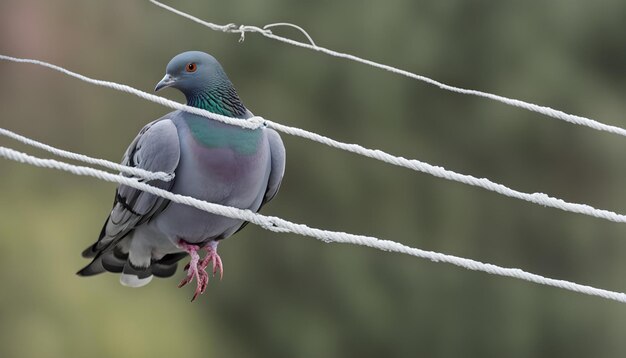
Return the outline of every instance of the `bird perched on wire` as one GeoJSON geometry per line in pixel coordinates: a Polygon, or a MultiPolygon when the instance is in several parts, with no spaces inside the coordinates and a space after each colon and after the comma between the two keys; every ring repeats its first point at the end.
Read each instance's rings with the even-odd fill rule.
{"type": "MultiPolygon", "coordinates": [[[[174,111],[146,125],[126,150],[122,164],[151,171],[174,173],[176,178],[168,182],[155,180],[149,184],[172,192],[219,204],[257,211],[274,197],[279,189],[285,170],[285,149],[278,133],[267,127],[250,130],[181,111],[174,111]]],[[[209,276],[205,269],[211,264],[213,273],[223,275],[223,265],[217,250],[219,241],[232,235],[244,227],[246,222],[212,214],[125,186],[121,184],[116,190],[113,208],[102,229],[97,241],[83,252],[83,257],[94,259],[77,274],[81,276],[90,276],[107,271],[121,273],[120,282],[125,286],[138,287],[148,284],[153,276],[170,277],[176,272],[177,262],[185,256],[190,255],[186,278],[180,283],[179,288],[196,278],[197,286],[192,300],[205,291],[209,276]],[[199,252],[206,248],[206,256],[202,259],[199,252]]],[[[155,91],[168,87],[176,88],[185,95],[188,105],[244,121],[254,115],[243,104],[219,62],[209,54],[191,50],[175,56],[166,67],[166,74],[156,86],[155,91]]]]}

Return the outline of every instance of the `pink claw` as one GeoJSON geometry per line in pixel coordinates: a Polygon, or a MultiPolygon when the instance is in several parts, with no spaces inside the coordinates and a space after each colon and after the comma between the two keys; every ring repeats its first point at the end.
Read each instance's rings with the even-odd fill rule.
{"type": "Polygon", "coordinates": [[[200,262],[200,257],[198,253],[202,248],[201,246],[189,244],[181,240],[178,245],[190,255],[190,262],[185,267],[187,274],[186,278],[182,280],[178,286],[179,288],[184,286],[190,282],[195,278],[197,282],[197,286],[191,301],[193,302],[199,294],[203,294],[206,289],[209,280],[209,276],[206,269],[211,262],[213,266],[213,273],[214,277],[219,268],[220,274],[220,280],[223,276],[223,266],[222,261],[217,252],[217,242],[213,241],[206,246],[207,254],[200,262]]]}
{"type": "Polygon", "coordinates": [[[218,241],[212,241],[206,246],[207,254],[203,260],[201,264],[204,268],[208,267],[209,263],[212,263],[213,271],[213,277],[217,273],[218,269],[220,273],[220,281],[223,277],[223,266],[222,261],[217,251],[218,241]]]}
{"type": "Polygon", "coordinates": [[[190,256],[190,263],[186,266],[187,274],[186,278],[182,280],[178,286],[179,288],[184,286],[190,282],[195,278],[197,282],[197,286],[191,301],[193,302],[199,294],[201,294],[205,291],[208,280],[208,275],[204,269],[200,264],[200,258],[198,252],[201,248],[200,246],[188,244],[181,240],[179,244],[181,248],[185,250],[190,256]]]}

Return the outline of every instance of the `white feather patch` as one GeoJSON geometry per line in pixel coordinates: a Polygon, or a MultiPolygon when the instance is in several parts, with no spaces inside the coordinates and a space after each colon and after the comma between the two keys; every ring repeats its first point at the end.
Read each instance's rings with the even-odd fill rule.
{"type": "Polygon", "coordinates": [[[151,282],[151,281],[153,277],[152,275],[148,277],[141,279],[139,279],[136,275],[128,274],[121,274],[120,279],[120,283],[124,286],[136,288],[144,286],[151,282]]]}

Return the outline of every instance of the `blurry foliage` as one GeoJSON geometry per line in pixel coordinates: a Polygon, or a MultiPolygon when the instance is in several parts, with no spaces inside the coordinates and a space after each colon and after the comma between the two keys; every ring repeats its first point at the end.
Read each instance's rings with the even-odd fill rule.
{"type": "MultiPolygon", "coordinates": [[[[223,281],[212,281],[206,294],[190,305],[191,289],[175,289],[179,278],[155,281],[148,287],[132,291],[119,285],[114,274],[84,280],[73,275],[85,262],[78,253],[96,238],[112,199],[113,185],[0,160],[0,357],[210,357],[379,357],[515,357],[626,356],[626,305],[359,247],[331,245],[250,226],[220,247],[227,270],[223,281]]],[[[248,35],[241,45],[236,36],[213,32],[141,1],[1,0],[0,5],[0,53],[48,60],[88,75],[151,90],[172,56],[187,49],[205,50],[220,59],[250,110],[270,119],[500,182],[525,191],[542,191],[571,201],[626,212],[624,138],[585,129],[487,101],[444,92],[434,87],[360,65],[248,35]]],[[[238,0],[210,1],[177,1],[175,6],[217,23],[264,24],[283,20],[304,26],[320,45],[363,56],[453,84],[531,101],[626,127],[626,22],[626,2],[516,1],[324,1],[308,2],[238,0]]],[[[319,227],[379,236],[420,248],[448,253],[619,291],[626,291],[626,230],[623,225],[531,205],[477,189],[396,168],[285,135],[289,163],[282,191],[263,212],[319,227]]],[[[91,86],[35,66],[0,63],[0,126],[63,148],[117,161],[140,127],[168,110],[124,94],[91,86]]],[[[165,96],[182,101],[182,95],[166,90],[165,96]]],[[[301,36],[289,29],[276,29],[285,35],[301,36]]]]}

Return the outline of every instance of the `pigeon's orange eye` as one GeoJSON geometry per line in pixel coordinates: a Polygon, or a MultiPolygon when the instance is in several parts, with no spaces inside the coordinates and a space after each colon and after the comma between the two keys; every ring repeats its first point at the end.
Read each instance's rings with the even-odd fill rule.
{"type": "Polygon", "coordinates": [[[186,65],[186,71],[189,72],[195,72],[197,68],[196,64],[194,63],[190,63],[186,65]]]}

